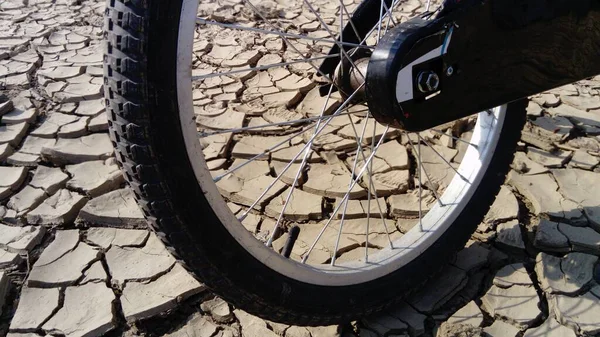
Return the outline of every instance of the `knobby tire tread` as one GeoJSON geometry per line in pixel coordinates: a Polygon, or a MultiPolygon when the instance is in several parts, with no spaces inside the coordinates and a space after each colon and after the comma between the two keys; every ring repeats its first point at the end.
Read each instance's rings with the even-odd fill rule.
{"type": "MultiPolygon", "coordinates": [[[[406,295],[415,290],[427,280],[421,278],[399,294],[397,289],[390,290],[395,296],[374,302],[367,301],[334,309],[310,308],[289,303],[270,300],[248,290],[231,278],[244,279],[245,275],[223,272],[223,264],[231,260],[212,258],[193,234],[195,228],[181,216],[181,206],[176,192],[166,177],[165,150],[157,139],[166,136],[160,134],[158,125],[154,120],[157,112],[152,105],[156,98],[154,90],[155,83],[148,78],[151,76],[149,42],[153,26],[158,24],[153,17],[154,4],[165,0],[108,0],[105,15],[105,83],[106,111],[109,119],[110,137],[115,149],[115,156],[150,226],[174,257],[193,275],[216,293],[234,305],[253,314],[273,320],[296,325],[327,325],[345,322],[383,310],[399,302],[406,295]]],[[[456,252],[463,246],[489,209],[505,178],[525,121],[525,104],[521,101],[510,104],[500,142],[487,174],[465,212],[459,216],[460,224],[454,224],[428,251],[456,252]]],[[[424,257],[425,261],[430,261],[438,272],[445,264],[434,254],[430,257],[424,257]]],[[[426,266],[422,273],[434,277],[436,273],[426,266]]],[[[206,226],[223,226],[215,223],[206,226]]]]}

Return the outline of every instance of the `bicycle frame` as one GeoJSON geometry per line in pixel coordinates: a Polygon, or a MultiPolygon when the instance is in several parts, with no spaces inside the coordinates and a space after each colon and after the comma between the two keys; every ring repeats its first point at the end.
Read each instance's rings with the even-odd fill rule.
{"type": "MultiPolygon", "coordinates": [[[[557,87],[600,74],[600,0],[451,0],[447,0],[443,9],[433,20],[413,19],[394,28],[379,42],[369,62],[366,84],[367,100],[371,112],[378,120],[410,131],[419,131],[557,87]],[[435,90],[423,92],[419,87],[419,73],[432,72],[439,75],[439,84],[435,90]],[[441,52],[437,55],[424,56],[437,50],[441,52]]],[[[366,0],[358,9],[379,5],[381,0],[366,0]]],[[[329,60],[321,66],[325,72],[329,72],[333,61],[329,60]]],[[[343,31],[353,31],[351,26],[343,31]]]]}

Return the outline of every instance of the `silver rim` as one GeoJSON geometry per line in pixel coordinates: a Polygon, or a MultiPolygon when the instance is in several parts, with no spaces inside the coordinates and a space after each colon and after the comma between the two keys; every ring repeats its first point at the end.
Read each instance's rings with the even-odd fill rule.
{"type": "MultiPolygon", "coordinates": [[[[199,0],[183,0],[178,45],[178,100],[183,132],[189,158],[199,183],[218,218],[236,240],[253,256],[279,273],[304,282],[320,285],[341,286],[366,282],[385,276],[412,261],[435,242],[450,226],[468,203],[487,169],[498,142],[506,111],[506,106],[479,113],[470,138],[462,138],[438,128],[425,134],[402,134],[385,126],[375,124],[364,110],[356,107],[349,109],[348,101],[336,103],[338,107],[327,112],[331,91],[319,113],[285,121],[254,123],[255,118],[244,116],[242,125],[230,128],[209,124],[218,116],[236,115],[229,108],[239,102],[247,104],[242,96],[226,103],[226,112],[204,111],[199,124],[194,110],[193,87],[204,81],[213,81],[218,76],[231,84],[249,80],[249,68],[247,64],[221,71],[206,67],[205,61],[193,63],[194,37],[198,23],[219,29],[246,28],[220,23],[206,25],[207,20],[196,17],[199,0]],[[294,196],[320,192],[319,186],[308,186],[312,172],[332,172],[325,164],[311,163],[315,152],[323,151],[319,139],[343,118],[349,121],[344,126],[346,133],[354,136],[354,143],[341,157],[349,155],[345,166],[346,190],[322,196],[322,200],[335,195],[339,200],[321,213],[322,220],[298,220],[287,207],[294,204],[294,196]],[[206,138],[249,134],[269,128],[284,130],[285,134],[256,152],[248,151],[222,171],[209,170],[206,159],[206,138]],[[406,147],[413,156],[413,171],[381,168],[383,160],[376,154],[384,147],[396,146],[403,149],[397,137],[405,139],[406,147]],[[246,174],[259,162],[282,148],[291,149],[286,161],[278,163],[275,174],[253,177],[239,189],[242,173],[246,174]],[[291,258],[285,258],[277,252],[286,238],[285,232],[280,238],[274,228],[290,228],[290,224],[299,226],[301,235],[296,249],[291,258]],[[378,186],[378,174],[394,177],[409,172],[405,182],[412,188],[409,192],[397,187],[392,193],[378,186]],[[445,149],[433,143],[449,140],[466,149],[459,165],[455,155],[445,156],[445,149]],[[270,224],[269,232],[251,233],[242,223],[259,216],[263,219],[261,225],[270,224]],[[399,229],[403,222],[392,217],[390,213],[405,213],[418,217],[409,222],[414,226],[403,234],[399,229]],[[367,215],[361,219],[349,219],[349,209],[355,206],[359,197],[367,215]],[[418,199],[418,207],[387,209],[392,197],[398,206],[403,200],[418,199]],[[235,215],[225,197],[242,205],[235,215]],[[298,183],[308,165],[308,181],[300,187],[298,183]],[[438,169],[442,164],[447,177],[440,179],[438,169]]],[[[295,33],[281,31],[259,11],[261,24],[251,28],[253,34],[265,35],[267,31],[301,55],[292,41],[300,41],[301,37],[295,33]]],[[[401,19],[391,17],[382,2],[379,24],[371,36],[372,41],[401,19]]],[[[327,25],[308,0],[301,3],[315,15],[320,26],[327,25]]],[[[255,63],[252,70],[256,73],[253,78],[274,68],[255,63]]],[[[347,9],[340,1],[339,22],[347,22],[347,9]]],[[[298,60],[273,63],[279,68],[307,62],[298,60]]],[[[312,36],[301,40],[316,44],[325,43],[325,38],[312,36]]],[[[305,57],[317,65],[323,56],[305,57]]],[[[318,73],[314,66],[305,66],[306,72],[318,73]]],[[[249,9],[258,10],[252,3],[243,1],[249,9]]],[[[392,13],[400,2],[395,2],[389,9],[392,13]]],[[[328,35],[335,36],[330,28],[325,28],[328,35]]]]}

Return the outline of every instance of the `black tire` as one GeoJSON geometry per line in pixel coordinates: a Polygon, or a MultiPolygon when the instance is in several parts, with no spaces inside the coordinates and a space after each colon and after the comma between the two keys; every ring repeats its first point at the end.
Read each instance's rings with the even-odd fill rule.
{"type": "Polygon", "coordinates": [[[505,178],[525,121],[525,102],[510,103],[497,149],[489,169],[471,201],[457,220],[432,247],[406,266],[382,278],[358,285],[338,287],[318,286],[297,281],[276,272],[253,257],[235,240],[219,221],[207,201],[196,179],[186,152],[180,124],[176,91],[176,54],[178,29],[182,0],[108,0],[105,23],[105,95],[111,135],[117,158],[130,185],[151,226],[175,257],[194,275],[216,293],[234,305],[256,315],[275,321],[299,325],[325,325],[347,321],[379,311],[395,303],[403,296],[425,281],[426,276],[444,266],[449,258],[463,246],[488,210],[505,178]]]}

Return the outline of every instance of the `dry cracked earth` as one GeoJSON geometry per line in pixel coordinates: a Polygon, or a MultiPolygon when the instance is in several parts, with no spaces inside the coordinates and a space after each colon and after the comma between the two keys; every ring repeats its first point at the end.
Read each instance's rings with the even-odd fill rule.
{"type": "MultiPolygon", "coordinates": [[[[2,0],[0,8],[0,334],[15,337],[62,336],[195,336],[210,337],[445,336],[546,337],[600,336],[600,187],[600,78],[590,79],[530,98],[527,123],[511,171],[494,205],[472,238],[438,279],[432,280],[400,306],[383,313],[338,326],[307,328],[274,323],[249,315],[214,296],[184,270],[145,226],[145,222],[114,160],[102,98],[102,1],[44,0],[2,0]]],[[[275,72],[241,72],[227,83],[206,81],[193,93],[198,125],[204,131],[285,120],[297,116],[315,116],[324,102],[315,92],[311,69],[302,63],[275,72]],[[236,114],[222,114],[228,104],[236,105],[236,114]]],[[[348,124],[335,124],[331,135],[317,139],[315,155],[300,198],[287,209],[286,216],[296,220],[321,220],[322,205],[344,195],[347,178],[342,185],[332,178],[335,164],[352,159],[347,152],[355,144],[348,124]]],[[[215,64],[232,68],[281,62],[293,57],[278,38],[260,38],[245,31],[220,37],[211,28],[199,28],[194,48],[196,76],[212,72],[215,64]]],[[[383,151],[377,156],[375,186],[400,236],[415,224],[414,172],[408,169],[415,164],[407,139],[391,133],[389,142],[396,142],[395,152],[383,151]]],[[[214,136],[203,140],[209,165],[216,175],[237,161],[254,156],[293,129],[276,127],[244,136],[214,136]]],[[[236,212],[249,203],[249,196],[232,188],[247,181],[260,184],[271,169],[277,171],[301,146],[301,140],[234,176],[236,185],[227,180],[219,186],[236,212]]],[[[261,7],[284,18],[292,30],[317,34],[318,21],[300,5],[282,1],[261,7]]],[[[200,16],[223,22],[243,20],[248,10],[238,1],[201,1],[200,16]]],[[[260,238],[281,209],[278,193],[265,206],[265,217],[253,216],[243,224],[260,238]]],[[[464,145],[434,134],[424,134],[448,160],[459,164],[464,145]]],[[[353,218],[365,217],[364,189],[358,185],[349,208],[353,218]]],[[[314,1],[329,24],[334,25],[339,7],[337,1],[314,1]]],[[[441,186],[448,173],[429,153],[429,171],[441,186]]],[[[414,0],[401,3],[399,15],[405,17],[422,10],[424,5],[414,0]]],[[[357,246],[348,246],[339,259],[355,256],[357,246]]],[[[467,137],[469,121],[454,135],[467,137]]],[[[324,250],[313,259],[330,259],[324,250]]],[[[352,123],[361,124],[358,111],[352,123]]],[[[357,4],[344,1],[350,10],[357,4]]]]}

